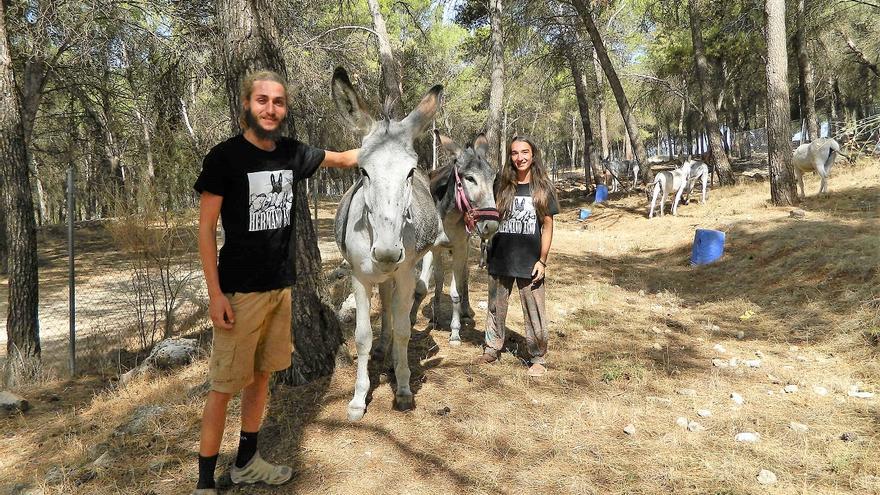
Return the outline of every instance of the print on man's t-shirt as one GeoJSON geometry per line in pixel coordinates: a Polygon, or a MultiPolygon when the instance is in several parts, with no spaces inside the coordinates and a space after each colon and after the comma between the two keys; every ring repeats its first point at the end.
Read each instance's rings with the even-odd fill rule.
{"type": "Polygon", "coordinates": [[[293,172],[289,170],[254,172],[248,174],[249,188],[249,231],[259,231],[277,229],[290,225],[290,215],[293,199],[293,172]]]}
{"type": "Polygon", "coordinates": [[[521,234],[533,234],[536,232],[537,218],[536,211],[533,204],[532,198],[527,196],[515,196],[512,212],[510,216],[502,222],[498,232],[500,233],[521,234]]]}

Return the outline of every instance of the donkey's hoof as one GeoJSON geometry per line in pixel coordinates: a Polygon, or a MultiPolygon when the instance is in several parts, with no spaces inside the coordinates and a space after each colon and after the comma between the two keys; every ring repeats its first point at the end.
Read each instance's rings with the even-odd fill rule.
{"type": "Polygon", "coordinates": [[[365,413],[365,407],[357,406],[358,405],[348,404],[348,420],[353,422],[358,421],[362,419],[365,413]]]}
{"type": "Polygon", "coordinates": [[[460,338],[450,338],[448,344],[453,347],[457,347],[461,345],[462,342],[460,338]]]}
{"type": "Polygon", "coordinates": [[[395,400],[393,406],[395,410],[402,411],[408,411],[414,409],[414,399],[412,394],[405,395],[396,395],[395,400]]]}

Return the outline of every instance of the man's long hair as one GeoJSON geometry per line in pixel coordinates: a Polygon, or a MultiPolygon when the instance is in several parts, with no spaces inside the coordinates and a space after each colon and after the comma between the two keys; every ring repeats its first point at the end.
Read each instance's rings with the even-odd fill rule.
{"type": "MultiPolygon", "coordinates": [[[[289,105],[290,100],[288,86],[286,81],[281,75],[274,71],[268,70],[260,70],[248,74],[241,83],[240,90],[240,95],[241,109],[239,117],[239,125],[242,132],[254,127],[259,132],[260,128],[255,123],[248,107],[248,103],[252,94],[255,81],[271,81],[281,84],[284,89],[285,99],[289,105]]],[[[279,123],[278,129],[281,130],[284,126],[289,115],[289,108],[288,112],[284,119],[279,123]]]]}
{"type": "MultiPolygon", "coordinates": [[[[532,160],[530,182],[530,188],[533,202],[538,218],[542,219],[549,214],[549,204],[555,192],[553,185],[548,176],[543,164],[541,152],[539,148],[531,138],[523,136],[514,136],[508,147],[508,154],[514,142],[524,142],[530,146],[532,153],[532,160]]],[[[509,158],[506,165],[501,169],[496,186],[495,196],[497,208],[503,219],[511,214],[513,201],[517,186],[517,172],[513,159],[509,158]]]]}

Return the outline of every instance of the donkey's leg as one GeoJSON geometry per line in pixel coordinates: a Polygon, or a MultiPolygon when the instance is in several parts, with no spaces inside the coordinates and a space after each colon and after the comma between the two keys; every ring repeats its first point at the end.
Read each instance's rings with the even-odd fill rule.
{"type": "Polygon", "coordinates": [[[356,318],[355,341],[358,355],[357,362],[357,375],[355,386],[354,396],[348,407],[348,420],[353,421],[359,420],[364,416],[366,396],[370,386],[368,371],[368,365],[370,350],[372,342],[372,331],[370,319],[370,302],[372,290],[372,284],[360,282],[356,277],[352,277],[352,286],[356,304],[356,318]]]}
{"type": "Polygon", "coordinates": [[[795,167],[794,170],[795,177],[800,191],[799,198],[805,198],[805,192],[803,180],[803,172],[797,167],[795,167]]]}
{"type": "Polygon", "coordinates": [[[433,259],[434,296],[433,304],[432,304],[430,321],[436,323],[438,320],[438,315],[436,314],[436,310],[442,299],[443,289],[445,282],[445,273],[443,264],[443,260],[445,249],[441,248],[436,250],[433,259]]]}
{"type": "Polygon", "coordinates": [[[702,177],[702,197],[701,204],[705,204],[707,199],[707,174],[703,174],[702,177]]]}
{"type": "Polygon", "coordinates": [[[475,313],[470,303],[469,294],[469,273],[467,261],[469,260],[470,241],[468,240],[465,245],[464,263],[463,288],[459,295],[461,296],[462,304],[462,311],[461,315],[463,319],[473,321],[475,313]]]}
{"type": "Polygon", "coordinates": [[[653,194],[651,202],[649,214],[649,218],[653,218],[656,202],[660,193],[660,187],[659,183],[654,185],[653,194]]]}
{"type": "Polygon", "coordinates": [[[407,410],[412,409],[414,404],[410,384],[410,372],[408,360],[408,346],[411,334],[411,329],[407,315],[412,303],[413,291],[415,280],[407,270],[399,270],[395,276],[395,285],[391,304],[393,332],[392,352],[394,357],[395,375],[397,387],[395,395],[395,407],[399,410],[407,410]]]}
{"type": "Polygon", "coordinates": [[[410,314],[410,319],[411,325],[415,325],[417,319],[420,306],[427,294],[433,267],[434,252],[431,250],[426,253],[422,259],[421,264],[421,269],[414,290],[414,299],[410,314]]]}
{"type": "Polygon", "coordinates": [[[673,202],[672,208],[672,212],[673,216],[677,216],[677,207],[680,201],[685,187],[686,187],[686,183],[683,183],[676,192],[673,202]]]}
{"type": "Polygon", "coordinates": [[[452,301],[452,319],[450,325],[451,332],[449,339],[450,345],[455,346],[460,345],[461,341],[460,333],[461,325],[461,317],[463,308],[462,301],[462,295],[466,290],[465,280],[466,262],[467,251],[465,244],[465,249],[453,249],[453,260],[452,281],[450,287],[450,294],[452,301]]]}
{"type": "Polygon", "coordinates": [[[394,282],[392,278],[379,284],[381,325],[379,342],[377,348],[373,350],[372,359],[379,363],[384,371],[389,368],[386,359],[389,354],[391,339],[393,332],[393,323],[391,319],[390,305],[393,292],[394,282]]]}

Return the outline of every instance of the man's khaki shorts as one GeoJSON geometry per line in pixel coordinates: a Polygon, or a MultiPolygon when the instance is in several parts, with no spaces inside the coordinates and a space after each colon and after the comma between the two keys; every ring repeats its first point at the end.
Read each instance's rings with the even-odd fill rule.
{"type": "Polygon", "coordinates": [[[232,307],[235,323],[232,329],[214,328],[213,339],[213,349],[209,366],[209,377],[214,391],[235,394],[252,382],[255,371],[270,372],[279,371],[290,367],[293,347],[291,332],[291,288],[285,288],[263,292],[237,293],[225,294],[232,307]]]}

